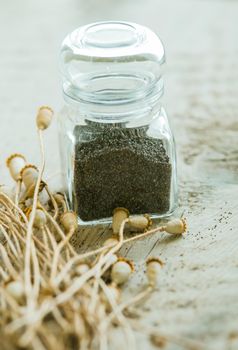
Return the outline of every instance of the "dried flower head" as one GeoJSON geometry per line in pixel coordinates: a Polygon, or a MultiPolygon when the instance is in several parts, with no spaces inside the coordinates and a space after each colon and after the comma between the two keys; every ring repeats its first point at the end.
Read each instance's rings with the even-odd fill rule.
{"type": "Polygon", "coordinates": [[[6,161],[7,166],[12,177],[15,181],[17,181],[21,179],[21,170],[25,167],[26,163],[26,160],[24,156],[20,154],[15,153],[8,157],[6,161]]]}
{"type": "Polygon", "coordinates": [[[118,240],[117,235],[114,235],[104,241],[103,246],[109,246],[118,244],[119,241],[118,240]]]}
{"type": "Polygon", "coordinates": [[[20,173],[20,175],[26,188],[27,189],[28,189],[36,184],[38,176],[38,169],[35,165],[29,164],[23,167],[20,173]]]}
{"type": "Polygon", "coordinates": [[[117,262],[115,262],[112,268],[111,275],[111,280],[118,285],[122,284],[128,281],[129,278],[131,274],[134,270],[134,266],[133,262],[127,259],[123,258],[118,258],[117,262]]]}
{"type": "Polygon", "coordinates": [[[118,207],[119,208],[115,208],[113,212],[112,227],[113,232],[114,234],[118,234],[121,226],[122,222],[129,217],[129,212],[126,208],[118,207]]]}
{"type": "Polygon", "coordinates": [[[47,129],[49,126],[52,120],[53,116],[53,111],[50,107],[46,106],[43,106],[39,108],[36,119],[36,122],[38,129],[43,130],[47,129]]]}
{"type": "Polygon", "coordinates": [[[186,232],[187,228],[187,223],[185,218],[177,218],[168,222],[164,227],[164,231],[171,234],[182,234],[186,232]]]}
{"type": "Polygon", "coordinates": [[[59,192],[58,192],[54,194],[54,197],[57,204],[60,205],[63,203],[61,202],[65,202],[65,197],[63,193],[59,192]]]}
{"type": "Polygon", "coordinates": [[[82,275],[87,272],[90,268],[88,264],[86,263],[82,263],[80,264],[75,267],[75,270],[76,274],[81,275],[82,275]]]}
{"type": "Polygon", "coordinates": [[[60,220],[62,225],[66,231],[67,232],[69,232],[71,230],[76,230],[78,226],[78,220],[77,215],[76,213],[71,211],[67,211],[61,215],[60,220]]]}
{"type": "Polygon", "coordinates": [[[22,300],[24,296],[24,287],[23,283],[19,280],[15,280],[17,281],[12,281],[7,284],[5,288],[6,292],[10,294],[12,298],[13,297],[17,302],[23,301],[22,300]]]}
{"type": "Polygon", "coordinates": [[[164,264],[159,258],[148,258],[146,262],[146,273],[149,284],[153,287],[157,286],[159,278],[160,271],[164,264]]]}
{"type": "MultiPolygon", "coordinates": [[[[47,221],[46,215],[44,211],[43,212],[42,208],[37,208],[35,212],[34,223],[34,227],[38,228],[38,229],[42,228],[46,225],[47,221]]],[[[29,218],[31,217],[32,213],[31,211],[29,214],[29,218]]]]}
{"type": "Polygon", "coordinates": [[[130,226],[131,227],[138,230],[146,230],[151,226],[152,222],[152,221],[149,215],[145,214],[146,215],[133,215],[129,217],[129,221],[128,222],[130,226]]]}
{"type": "MultiPolygon", "coordinates": [[[[42,180],[45,166],[45,148],[43,144],[42,130],[46,129],[50,124],[54,112],[48,107],[41,107],[36,117],[41,153],[41,161],[39,165],[39,171],[34,165],[26,164],[24,157],[18,154],[10,156],[7,162],[11,175],[17,182],[12,195],[8,195],[6,187],[0,185],[0,288],[1,292],[0,303],[1,327],[6,329],[10,339],[14,341],[14,348],[41,348],[58,349],[68,345],[68,339],[70,349],[74,344],[77,348],[83,343],[85,348],[92,344],[91,339],[102,348],[108,343],[107,337],[115,324],[125,327],[125,333],[128,337],[128,348],[132,348],[131,344],[133,340],[130,334],[130,326],[126,320],[125,309],[136,303],[150,293],[157,284],[161,268],[163,264],[159,258],[151,258],[147,260],[147,275],[149,283],[148,287],[125,302],[119,304],[121,293],[120,286],[128,280],[134,270],[133,262],[122,257],[117,257],[119,249],[127,242],[140,239],[159,231],[166,231],[170,233],[181,233],[186,231],[186,223],[184,219],[171,220],[167,225],[126,238],[124,236],[125,224],[137,230],[147,230],[152,220],[146,215],[134,215],[129,217],[129,211],[123,207],[115,209],[113,215],[113,235],[106,240],[101,247],[79,253],[74,245],[78,240],[71,240],[77,228],[78,221],[76,213],[69,211],[66,197],[60,193],[52,193],[46,183],[42,180]],[[40,193],[43,188],[47,189],[44,194],[40,193]],[[98,335],[103,338],[97,339],[98,335]]],[[[158,346],[163,346],[163,342],[157,341],[158,346]]]]}

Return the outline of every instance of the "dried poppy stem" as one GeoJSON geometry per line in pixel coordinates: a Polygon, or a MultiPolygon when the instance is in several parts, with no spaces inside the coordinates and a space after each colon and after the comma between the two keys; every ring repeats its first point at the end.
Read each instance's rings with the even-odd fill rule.
{"type": "Polygon", "coordinates": [[[13,266],[10,260],[6,251],[5,247],[0,243],[0,251],[2,258],[3,263],[4,263],[9,273],[13,279],[17,279],[19,275],[15,268],[13,266]]]}
{"type": "Polygon", "coordinates": [[[56,320],[62,329],[65,330],[70,329],[69,325],[69,321],[68,323],[65,318],[62,317],[61,313],[58,308],[55,308],[52,312],[52,313],[54,316],[56,320]]]}
{"type": "Polygon", "coordinates": [[[34,339],[36,335],[36,329],[37,325],[33,324],[29,324],[27,328],[22,334],[19,338],[18,341],[19,346],[25,348],[29,346],[32,342],[34,339]]]}
{"type": "MultiPolygon", "coordinates": [[[[99,281],[101,277],[101,269],[99,266],[98,268],[95,275],[94,284],[92,289],[91,302],[89,307],[89,311],[93,313],[95,310],[98,298],[99,282],[99,281]]],[[[98,264],[100,267],[101,258],[102,260],[103,255],[100,255],[99,260],[98,259],[99,264],[98,264]]]]}
{"type": "Polygon", "coordinates": [[[44,226],[43,230],[47,235],[48,237],[53,250],[50,250],[52,253],[53,256],[55,250],[57,247],[57,243],[54,236],[51,232],[49,228],[47,227],[49,226],[44,226]]]}
{"type": "MultiPolygon", "coordinates": [[[[37,250],[37,254],[41,259],[43,261],[44,265],[49,266],[51,267],[51,263],[48,261],[46,261],[46,259],[44,255],[46,250],[46,248],[42,242],[38,240],[39,239],[35,236],[33,236],[33,239],[37,244],[39,246],[42,248],[43,254],[41,251],[37,250]]],[[[16,230],[14,230],[15,234],[19,241],[20,242],[25,246],[25,233],[24,236],[21,236],[20,233],[16,230]]],[[[51,251],[52,256],[53,255],[53,251],[51,251]]]]}
{"type": "Polygon", "coordinates": [[[56,201],[54,197],[49,189],[48,185],[46,184],[45,188],[50,199],[54,208],[54,213],[53,217],[55,221],[56,220],[58,215],[59,209],[56,201]]]}
{"type": "Polygon", "coordinates": [[[3,288],[1,288],[0,291],[2,295],[2,298],[5,299],[6,303],[11,307],[11,312],[13,312],[15,317],[19,316],[20,314],[19,305],[15,299],[8,293],[5,287],[3,288]]]}
{"type": "Polygon", "coordinates": [[[53,195],[58,205],[62,206],[63,210],[63,213],[67,211],[68,210],[65,199],[64,195],[60,193],[57,193],[53,195]]]}
{"type": "MultiPolygon", "coordinates": [[[[97,301],[97,296],[99,288],[100,280],[100,279],[103,274],[109,267],[112,264],[111,259],[108,259],[104,266],[105,267],[99,267],[96,273],[95,279],[94,281],[94,285],[91,298],[90,310],[92,313],[95,309],[97,301]]],[[[106,254],[107,250],[106,250],[102,252],[101,253],[98,257],[95,262],[95,266],[98,263],[99,266],[102,259],[102,257],[106,254]]],[[[127,215],[126,217],[122,219],[122,221],[129,216],[127,215]]],[[[111,256],[112,259],[114,254],[112,255],[111,256]]],[[[118,239],[117,242],[115,243],[118,243],[118,239]]],[[[117,260],[117,257],[116,258],[117,260]]]]}
{"type": "MultiPolygon", "coordinates": [[[[166,231],[167,227],[167,225],[165,225],[163,226],[157,227],[154,229],[147,231],[143,233],[130,238],[124,240],[124,243],[127,243],[138,239],[143,238],[157,232],[161,232],[161,233],[166,231]]],[[[178,232],[176,232],[177,226],[175,228],[175,232],[170,232],[168,233],[180,234],[184,233],[186,230],[185,218],[180,220],[181,221],[184,227],[181,227],[180,231],[178,232]]],[[[180,222],[179,223],[180,225],[180,222]]]]}
{"type": "Polygon", "coordinates": [[[134,349],[135,343],[130,323],[123,313],[124,309],[141,300],[152,290],[159,275],[157,267],[159,259],[151,260],[146,264],[149,268],[149,281],[150,285],[147,289],[124,303],[119,304],[120,289],[117,287],[127,281],[133,269],[132,265],[126,259],[118,258],[117,254],[123,244],[146,236],[156,232],[166,232],[172,234],[182,234],[186,229],[186,223],[183,218],[171,220],[163,226],[128,239],[124,239],[124,229],[126,225],[140,231],[148,228],[151,222],[147,215],[130,216],[126,209],[119,208],[114,211],[113,230],[117,237],[108,238],[103,247],[83,254],[77,254],[70,240],[77,228],[77,215],[68,209],[67,200],[62,193],[52,194],[48,186],[42,179],[45,163],[45,158],[42,133],[50,124],[53,113],[49,107],[44,106],[38,111],[37,120],[41,157],[41,163],[40,170],[29,164],[27,166],[20,155],[11,155],[9,169],[15,182],[21,179],[25,187],[25,200],[18,204],[18,197],[21,192],[20,186],[15,187],[15,204],[12,193],[5,192],[0,188],[0,232],[3,243],[0,247],[1,262],[0,273],[1,280],[0,293],[0,325],[16,342],[16,347],[25,345],[26,349],[32,347],[41,350],[63,350],[72,345],[83,350],[100,346],[101,350],[106,350],[109,345],[108,334],[116,323],[122,326],[129,348],[134,349]],[[48,203],[44,205],[40,203],[39,193],[44,187],[49,197],[48,203]],[[103,279],[108,277],[103,274],[111,275],[111,283],[106,285],[103,279]],[[94,256],[93,261],[89,258],[94,256]]]}
{"type": "Polygon", "coordinates": [[[40,290],[41,279],[39,263],[34,242],[35,241],[31,241],[32,260],[33,265],[34,277],[32,293],[35,300],[38,298],[40,290]]]}
{"type": "Polygon", "coordinates": [[[42,233],[43,238],[43,242],[40,240],[35,236],[33,236],[33,239],[37,246],[41,249],[45,256],[49,261],[51,261],[51,257],[49,256],[53,256],[54,252],[53,251],[49,246],[45,229],[44,227],[41,231],[42,233]]]}
{"type": "Polygon", "coordinates": [[[70,230],[66,237],[62,240],[56,248],[54,254],[52,265],[51,276],[51,280],[53,281],[55,277],[57,271],[57,267],[59,256],[61,251],[64,247],[67,244],[74,233],[75,232],[74,228],[71,230],[70,230]]]}
{"type": "Polygon", "coordinates": [[[18,261],[20,260],[16,260],[16,258],[14,254],[12,252],[8,245],[6,245],[6,251],[8,255],[9,259],[12,263],[15,269],[20,272],[21,268],[22,267],[20,262],[18,261]]]}
{"type": "Polygon", "coordinates": [[[64,268],[60,273],[55,279],[55,284],[58,285],[64,278],[73,265],[75,263],[85,258],[107,250],[109,250],[109,251],[104,257],[101,261],[102,264],[113,254],[120,249],[123,243],[123,236],[124,228],[126,224],[128,221],[128,219],[126,219],[122,222],[121,227],[119,233],[119,240],[117,244],[112,243],[111,245],[108,245],[100,248],[92,252],[90,252],[80,255],[78,255],[73,258],[66,264],[64,268]],[[109,249],[111,246],[110,250],[109,249]]]}
{"type": "Polygon", "coordinates": [[[7,281],[9,279],[9,275],[4,271],[1,265],[0,266],[0,274],[1,274],[4,281],[7,281]]]}
{"type": "Polygon", "coordinates": [[[114,317],[117,312],[121,312],[130,306],[139,302],[148,296],[153,290],[154,289],[150,286],[148,286],[145,290],[132,297],[132,298],[118,305],[117,306],[113,313],[110,314],[104,321],[105,323],[110,324],[114,317]]]}
{"type": "Polygon", "coordinates": [[[7,212],[1,209],[0,208],[0,213],[3,220],[4,220],[7,225],[8,226],[14,223],[15,224],[21,228],[21,229],[25,230],[25,226],[20,222],[18,216],[15,215],[11,212],[7,211],[7,212]]]}
{"type": "MultiPolygon", "coordinates": [[[[64,268],[56,278],[58,284],[62,280],[64,275],[67,274],[74,264],[83,259],[97,254],[107,250],[107,249],[117,245],[116,244],[116,243],[111,242],[113,243],[106,245],[108,246],[101,247],[92,251],[79,255],[77,255],[70,260],[64,267],[64,268]]],[[[156,228],[137,235],[127,239],[124,239],[121,245],[123,245],[126,243],[146,237],[157,232],[162,232],[165,230],[165,226],[161,226],[163,227],[156,227],[156,228]]],[[[127,218],[126,221],[123,225],[123,231],[125,225],[127,221],[127,218]]]]}
{"type": "Polygon", "coordinates": [[[15,201],[15,205],[18,206],[19,199],[19,195],[21,191],[21,187],[22,181],[21,179],[18,179],[16,185],[15,201]]]}
{"type": "Polygon", "coordinates": [[[11,212],[11,208],[5,203],[8,202],[14,209],[18,210],[17,211],[20,215],[23,220],[27,225],[28,221],[25,215],[21,209],[20,207],[16,206],[14,202],[6,195],[5,194],[0,192],[0,199],[2,196],[3,202],[1,199],[0,202],[1,203],[10,211],[8,212],[11,212]]]}
{"type": "Polygon", "coordinates": [[[1,224],[0,227],[1,231],[5,238],[12,252],[17,260],[19,259],[19,255],[17,250],[12,242],[12,241],[9,236],[7,232],[1,224]]]}
{"type": "MultiPolygon", "coordinates": [[[[55,349],[59,350],[63,350],[62,348],[62,344],[60,343],[61,339],[56,338],[48,329],[48,328],[42,325],[37,330],[39,340],[40,338],[41,343],[43,342],[45,347],[44,350],[55,350],[55,349]]],[[[36,344],[37,346],[33,348],[38,350],[38,345],[36,344]]],[[[44,349],[39,349],[42,350],[44,349]]]]}
{"type": "Polygon", "coordinates": [[[100,350],[106,350],[108,349],[108,345],[107,334],[104,329],[100,331],[99,338],[99,346],[100,350]]]}
{"type": "Polygon", "coordinates": [[[67,275],[67,274],[73,266],[73,265],[86,258],[88,258],[92,256],[107,250],[110,248],[114,247],[117,245],[114,243],[111,244],[103,247],[101,247],[93,251],[87,252],[88,253],[79,254],[70,259],[61,271],[57,276],[55,280],[55,282],[57,285],[63,280],[65,275],[67,275]]]}
{"type": "MultiPolygon", "coordinates": [[[[44,226],[41,231],[42,231],[44,245],[46,248],[46,256],[48,261],[52,260],[51,259],[50,249],[49,246],[47,234],[45,228],[44,230],[44,226]]],[[[46,265],[44,268],[44,272],[46,272],[46,265]]]]}
{"type": "Polygon", "coordinates": [[[18,254],[18,258],[20,258],[21,259],[23,254],[22,247],[21,249],[20,243],[17,237],[16,231],[17,231],[12,223],[11,225],[10,223],[10,228],[11,238],[12,236],[15,244],[15,246],[18,254]]]}
{"type": "MultiPolygon", "coordinates": [[[[104,280],[100,280],[100,285],[102,289],[109,301],[112,308],[114,317],[116,317],[120,323],[123,327],[128,340],[128,345],[127,343],[128,349],[136,349],[135,344],[135,339],[132,332],[130,325],[127,321],[123,314],[122,314],[120,309],[119,309],[117,304],[116,304],[114,299],[112,299],[110,293],[108,292],[108,288],[106,284],[102,281],[104,280]]],[[[105,326],[103,322],[102,327],[102,329],[106,330],[108,324],[105,323],[105,326]],[[107,326],[106,327],[106,328],[103,327],[107,326]]]]}
{"type": "Polygon", "coordinates": [[[24,272],[25,288],[27,299],[31,299],[32,284],[31,281],[31,270],[30,266],[31,254],[30,246],[31,248],[31,242],[33,227],[35,216],[37,205],[37,201],[40,187],[41,181],[45,166],[45,157],[43,143],[42,132],[41,128],[40,130],[39,128],[38,133],[39,138],[42,162],[39,172],[35,187],[33,199],[32,210],[31,214],[27,228],[26,238],[26,242],[25,261],[24,272]]]}
{"type": "MultiPolygon", "coordinates": [[[[52,261],[54,254],[55,251],[57,247],[57,243],[54,236],[51,232],[49,228],[46,226],[44,226],[43,231],[43,235],[45,235],[48,242],[48,239],[51,245],[52,249],[47,245],[48,252],[50,256],[49,260],[48,258],[50,269],[51,271],[52,267],[52,261]]],[[[62,255],[60,255],[58,261],[58,268],[62,268],[62,267],[65,263],[65,261],[62,255]]]]}
{"type": "Polygon", "coordinates": [[[104,256],[102,257],[101,261],[87,272],[80,277],[76,279],[75,280],[68,289],[62,293],[63,294],[57,296],[55,300],[57,306],[58,305],[68,300],[81,288],[84,283],[96,273],[97,269],[102,267],[104,263],[106,263],[110,256],[120,249],[122,245],[123,241],[123,234],[125,225],[128,221],[128,219],[124,219],[121,225],[121,227],[119,233],[119,239],[118,244],[111,248],[108,253],[104,256]]]}
{"type": "MultiPolygon", "coordinates": [[[[24,314],[20,317],[15,319],[5,327],[5,331],[8,333],[13,333],[25,326],[32,324],[32,320],[26,312],[25,314],[24,314]]],[[[39,310],[35,311],[34,318],[34,322],[37,323],[41,321],[45,315],[46,315],[51,311],[53,310],[52,305],[52,301],[48,299],[45,299],[41,304],[38,309],[39,310]]]]}
{"type": "MultiPolygon", "coordinates": [[[[89,279],[94,275],[98,267],[95,266],[78,278],[76,278],[73,282],[65,291],[55,297],[54,301],[50,300],[48,302],[41,305],[41,309],[38,313],[38,317],[35,318],[35,322],[41,319],[47,314],[52,311],[55,307],[59,305],[67,302],[71,299],[74,294],[80,290],[85,283],[89,279]]],[[[123,240],[123,233],[124,229],[127,219],[122,222],[119,234],[119,240],[118,244],[109,251],[101,260],[100,265],[103,265],[111,255],[117,251],[121,247],[123,240]]],[[[19,325],[21,328],[27,322],[27,318],[23,317],[22,319],[17,320],[10,325],[9,326],[11,330],[18,329],[19,325]]]]}
{"type": "MultiPolygon", "coordinates": [[[[61,239],[65,239],[66,235],[65,234],[62,230],[59,225],[53,218],[45,209],[46,208],[42,208],[42,209],[45,213],[47,218],[51,223],[55,229],[58,234],[60,235],[61,239]]],[[[77,254],[75,250],[69,242],[66,243],[70,251],[73,255],[77,256],[77,254]]]]}
{"type": "Polygon", "coordinates": [[[41,340],[40,341],[39,337],[34,337],[31,342],[32,342],[32,345],[34,349],[41,350],[48,350],[43,344],[41,340]]]}

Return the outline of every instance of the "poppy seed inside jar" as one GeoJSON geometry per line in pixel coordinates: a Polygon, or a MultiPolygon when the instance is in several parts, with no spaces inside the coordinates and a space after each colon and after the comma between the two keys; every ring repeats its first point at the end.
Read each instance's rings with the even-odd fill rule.
{"type": "Polygon", "coordinates": [[[82,220],[87,221],[111,217],[115,207],[124,207],[128,209],[131,214],[152,213],[163,214],[169,211],[172,169],[169,158],[161,140],[150,137],[146,134],[147,128],[142,127],[136,128],[123,128],[111,125],[91,124],[93,125],[75,126],[74,133],[76,141],[75,148],[74,171],[74,196],[75,206],[79,216],[82,220]]]}

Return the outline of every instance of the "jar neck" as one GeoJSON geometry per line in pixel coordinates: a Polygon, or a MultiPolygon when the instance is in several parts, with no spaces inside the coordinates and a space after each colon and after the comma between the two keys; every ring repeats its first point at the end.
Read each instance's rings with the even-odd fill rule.
{"type": "Polygon", "coordinates": [[[125,102],[123,101],[120,103],[112,101],[96,101],[98,100],[91,101],[83,99],[78,93],[77,95],[70,93],[69,89],[64,88],[63,92],[63,96],[66,103],[69,107],[75,110],[83,117],[88,120],[103,123],[124,123],[129,122],[136,119],[144,119],[153,118],[153,116],[157,111],[161,109],[160,99],[163,94],[163,83],[162,78],[157,85],[153,89],[150,93],[140,98],[136,98],[136,97],[129,102],[125,102]]]}

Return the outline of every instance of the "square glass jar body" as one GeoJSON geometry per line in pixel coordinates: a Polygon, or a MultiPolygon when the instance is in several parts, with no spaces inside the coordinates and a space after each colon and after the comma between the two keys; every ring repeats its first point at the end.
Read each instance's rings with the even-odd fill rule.
{"type": "Polygon", "coordinates": [[[148,214],[152,217],[157,218],[168,216],[172,214],[177,204],[177,183],[175,143],[164,108],[157,103],[152,107],[146,106],[126,115],[118,113],[116,119],[111,119],[107,116],[104,118],[97,107],[97,113],[87,113],[87,108],[82,108],[77,105],[67,104],[59,114],[59,139],[61,154],[62,171],[64,186],[68,194],[70,208],[77,212],[80,225],[102,224],[111,222],[113,210],[117,207],[126,207],[131,214],[148,214]]]}

